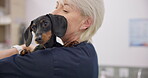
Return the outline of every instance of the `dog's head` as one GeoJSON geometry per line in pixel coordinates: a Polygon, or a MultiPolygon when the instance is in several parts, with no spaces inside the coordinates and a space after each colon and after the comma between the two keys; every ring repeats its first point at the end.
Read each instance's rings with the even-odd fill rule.
{"type": "Polygon", "coordinates": [[[61,37],[65,35],[67,27],[67,21],[65,17],[64,16],[56,15],[49,14],[41,16],[36,19],[32,21],[31,22],[30,26],[27,28],[24,34],[24,36],[26,43],[25,43],[27,47],[31,44],[33,35],[32,34],[33,31],[35,34],[36,39],[34,40],[39,44],[44,44],[49,40],[50,40],[51,35],[54,34],[56,36],[61,37]]]}

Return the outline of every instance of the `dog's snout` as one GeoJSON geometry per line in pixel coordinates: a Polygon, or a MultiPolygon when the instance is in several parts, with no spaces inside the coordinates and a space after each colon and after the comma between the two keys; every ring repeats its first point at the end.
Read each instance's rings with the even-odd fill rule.
{"type": "Polygon", "coordinates": [[[42,36],[40,35],[34,40],[37,41],[41,41],[42,40],[42,36]]]}

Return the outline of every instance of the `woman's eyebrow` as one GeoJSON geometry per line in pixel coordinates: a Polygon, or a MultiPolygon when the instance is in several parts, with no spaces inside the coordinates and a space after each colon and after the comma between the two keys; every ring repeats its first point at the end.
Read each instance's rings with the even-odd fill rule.
{"type": "Polygon", "coordinates": [[[67,6],[71,8],[73,7],[69,4],[67,3],[64,3],[64,6],[67,6]]]}
{"type": "MultiPolygon", "coordinates": [[[[67,6],[71,8],[73,8],[69,5],[71,4],[65,3],[63,3],[63,6],[67,6]]],[[[59,5],[61,3],[58,1],[56,1],[57,5],[59,5]]]]}

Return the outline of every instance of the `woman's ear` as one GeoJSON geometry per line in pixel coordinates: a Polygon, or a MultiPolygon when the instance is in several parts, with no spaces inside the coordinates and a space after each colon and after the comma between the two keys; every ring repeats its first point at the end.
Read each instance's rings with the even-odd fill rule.
{"type": "Polygon", "coordinates": [[[87,18],[83,20],[82,25],[80,28],[80,30],[85,30],[91,26],[93,22],[92,19],[93,18],[88,17],[87,18]]]}

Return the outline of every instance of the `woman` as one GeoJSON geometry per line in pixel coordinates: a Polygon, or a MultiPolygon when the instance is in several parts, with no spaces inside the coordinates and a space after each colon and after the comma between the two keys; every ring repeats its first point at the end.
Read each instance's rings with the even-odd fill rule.
{"type": "MultiPolygon", "coordinates": [[[[71,47],[56,47],[52,49],[48,50],[48,49],[44,50],[40,50],[24,56],[19,56],[18,53],[18,49],[14,48],[3,51],[0,52],[0,59],[1,57],[0,64],[0,78],[98,78],[98,65],[96,52],[92,44],[91,43],[91,39],[93,35],[94,35],[101,25],[103,20],[104,14],[104,10],[103,1],[101,0],[58,0],[57,3],[56,9],[52,12],[52,14],[65,16],[64,17],[67,19],[68,23],[68,27],[65,35],[61,38],[64,44],[65,45],[75,41],[79,42],[71,47]]],[[[18,47],[23,49],[27,48],[23,45],[18,47]]],[[[32,50],[35,47],[31,46],[28,49],[32,50]]]]}

